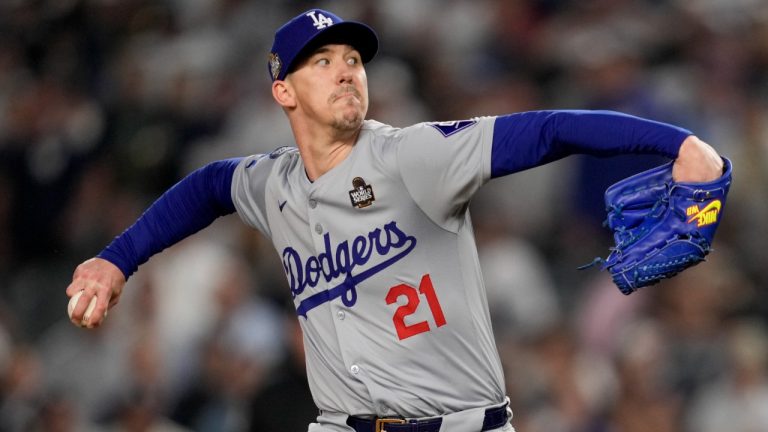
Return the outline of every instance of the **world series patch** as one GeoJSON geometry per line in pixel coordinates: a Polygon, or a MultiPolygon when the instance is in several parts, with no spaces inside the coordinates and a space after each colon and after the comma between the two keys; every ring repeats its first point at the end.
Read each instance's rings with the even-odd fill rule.
{"type": "Polygon", "coordinates": [[[352,206],[361,209],[369,206],[374,202],[375,198],[371,185],[366,184],[365,180],[361,177],[355,177],[352,182],[353,186],[353,190],[349,190],[349,194],[352,206]]]}
{"type": "Polygon", "coordinates": [[[273,80],[277,79],[279,75],[282,68],[282,62],[277,53],[270,53],[269,58],[270,72],[273,80]]]}

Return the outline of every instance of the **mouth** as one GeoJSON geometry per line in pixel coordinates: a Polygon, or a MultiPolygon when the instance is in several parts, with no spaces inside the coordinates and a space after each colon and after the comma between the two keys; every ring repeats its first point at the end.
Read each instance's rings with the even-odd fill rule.
{"type": "Polygon", "coordinates": [[[351,97],[359,101],[361,98],[360,93],[356,89],[352,88],[345,88],[340,91],[332,95],[331,99],[332,103],[346,98],[351,97]]]}

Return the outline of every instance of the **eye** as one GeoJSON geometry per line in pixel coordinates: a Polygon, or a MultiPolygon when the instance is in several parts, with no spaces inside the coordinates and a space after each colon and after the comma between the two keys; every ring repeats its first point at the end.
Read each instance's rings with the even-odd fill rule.
{"type": "Polygon", "coordinates": [[[325,66],[330,64],[330,60],[326,58],[320,58],[316,60],[316,64],[325,66]]]}
{"type": "Polygon", "coordinates": [[[357,57],[350,57],[345,61],[350,65],[355,65],[360,63],[360,59],[357,57]]]}

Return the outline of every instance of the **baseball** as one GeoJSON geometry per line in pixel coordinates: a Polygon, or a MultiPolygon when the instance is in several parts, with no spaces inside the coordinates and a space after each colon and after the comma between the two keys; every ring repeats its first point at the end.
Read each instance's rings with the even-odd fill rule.
{"type": "MultiPolygon", "coordinates": [[[[83,316],[83,318],[80,324],[82,327],[87,322],[96,306],[97,300],[96,296],[93,296],[83,316]]],[[[68,305],[68,315],[71,320],[72,314],[80,298],[84,291],[80,291],[73,295],[70,299],[68,305]]]]}

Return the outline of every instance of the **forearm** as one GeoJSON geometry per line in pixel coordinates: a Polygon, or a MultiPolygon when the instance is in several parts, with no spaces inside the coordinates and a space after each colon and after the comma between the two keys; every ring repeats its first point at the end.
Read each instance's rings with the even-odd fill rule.
{"type": "Polygon", "coordinates": [[[209,225],[217,218],[235,211],[230,192],[233,173],[240,159],[231,159],[212,163],[190,174],[166,192],[145,211],[137,221],[108,245],[97,256],[111,262],[122,271],[126,279],[142,264],[155,254],[209,225]]]}
{"type": "Polygon", "coordinates": [[[675,158],[683,141],[692,134],[688,130],[667,124],[610,111],[589,111],[566,110],[562,111],[538,111],[521,113],[498,117],[495,122],[492,155],[492,177],[497,177],[548,163],[573,154],[587,154],[597,156],[610,156],[622,154],[656,154],[675,158]]]}

